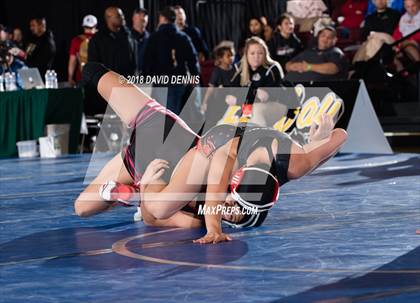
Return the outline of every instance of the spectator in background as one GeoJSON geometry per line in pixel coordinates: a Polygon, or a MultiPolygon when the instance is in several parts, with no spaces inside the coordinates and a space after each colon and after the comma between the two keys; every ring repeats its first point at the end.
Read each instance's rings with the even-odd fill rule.
{"type": "Polygon", "coordinates": [[[135,9],[132,16],[132,27],[131,31],[135,44],[135,56],[136,70],[136,74],[140,75],[143,71],[144,61],[144,56],[147,42],[150,35],[146,29],[148,24],[148,18],[149,18],[147,10],[142,8],[138,9],[135,9]]]}
{"type": "Polygon", "coordinates": [[[342,5],[339,10],[341,12],[337,13],[341,16],[338,19],[341,27],[345,28],[351,31],[359,30],[362,23],[364,21],[368,3],[367,4],[367,0],[346,0],[342,5]]]}
{"type": "MultiPolygon", "coordinates": [[[[398,26],[394,32],[393,37],[396,41],[412,33],[420,28],[420,0],[405,0],[404,4],[406,12],[401,18],[398,26]]],[[[418,66],[420,59],[419,46],[420,48],[420,31],[408,39],[402,42],[398,46],[398,50],[404,54],[410,59],[411,63],[416,62],[417,66],[414,70],[418,70],[418,66]]],[[[400,60],[402,56],[397,55],[396,61],[397,71],[401,71],[403,69],[402,64],[400,60]]]]}
{"type": "Polygon", "coordinates": [[[202,36],[200,31],[197,27],[191,26],[186,23],[186,15],[185,10],[180,6],[178,5],[174,7],[176,14],[176,21],[175,21],[177,28],[187,34],[190,38],[198,54],[199,59],[201,63],[209,58],[209,52],[208,47],[202,36]]]}
{"type": "Polygon", "coordinates": [[[0,25],[0,42],[6,42],[7,40],[7,36],[6,27],[1,24],[0,25]]]}
{"type": "Polygon", "coordinates": [[[233,42],[229,45],[225,41],[222,45],[216,47],[214,52],[215,60],[214,65],[215,63],[215,68],[213,71],[209,84],[212,87],[226,87],[231,85],[231,81],[237,69],[236,65],[233,64],[235,55],[234,47],[233,42]]]}
{"type": "Polygon", "coordinates": [[[94,15],[88,15],[83,18],[82,26],[83,28],[83,34],[77,36],[73,38],[71,42],[68,66],[68,82],[73,86],[77,82],[81,80],[81,74],[83,67],[88,61],[88,48],[89,42],[93,35],[96,33],[97,19],[94,15]]]}
{"type": "MultiPolygon", "coordinates": [[[[388,0],[387,2],[387,6],[402,13],[404,12],[404,0],[388,0]]],[[[367,15],[369,15],[375,12],[376,8],[374,4],[374,1],[376,0],[368,0],[368,4],[367,15]]]]}
{"type": "Polygon", "coordinates": [[[266,43],[260,37],[252,37],[247,40],[245,45],[244,54],[241,59],[239,67],[232,80],[232,86],[248,86],[252,84],[252,82],[259,87],[272,87],[279,86],[284,75],[281,65],[271,58],[266,43]]]}
{"type": "Polygon", "coordinates": [[[14,28],[13,31],[13,43],[20,49],[24,49],[25,47],[25,42],[24,42],[22,30],[19,28],[14,28]]]}
{"type": "Polygon", "coordinates": [[[134,46],[134,42],[129,31],[125,25],[125,18],[121,9],[117,7],[108,7],[105,11],[105,18],[106,28],[95,33],[89,42],[88,55],[88,62],[98,62],[102,63],[109,68],[124,76],[133,75],[135,71],[134,46]]]}
{"type": "Polygon", "coordinates": [[[322,16],[324,12],[326,12],[328,8],[322,0],[289,0],[287,3],[287,13],[291,14],[295,19],[296,24],[299,25],[299,32],[310,32],[315,22],[322,16]]]}
{"type": "MultiPolygon", "coordinates": [[[[22,68],[26,67],[26,66],[23,61],[19,60],[19,59],[14,57],[11,53],[9,53],[5,56],[6,62],[0,62],[3,64],[0,64],[0,75],[6,72],[14,72],[17,76],[17,71],[22,68]]],[[[18,85],[20,86],[19,82],[18,85]]]]}
{"type": "Polygon", "coordinates": [[[283,84],[284,73],[280,64],[271,58],[266,44],[261,38],[255,37],[251,37],[246,42],[244,50],[244,54],[241,59],[240,65],[231,82],[233,86],[237,87],[241,86],[247,88],[246,96],[244,90],[237,90],[231,91],[232,94],[227,95],[225,101],[229,105],[242,105],[242,115],[247,116],[251,118],[250,123],[254,123],[263,126],[271,126],[282,117],[287,111],[287,107],[283,104],[275,101],[284,101],[284,97],[280,88],[283,84]],[[244,102],[250,103],[253,105],[243,107],[244,102]]]}
{"type": "Polygon", "coordinates": [[[14,45],[13,40],[13,29],[11,27],[7,27],[5,28],[6,36],[6,40],[7,40],[13,43],[14,45]]]}
{"type": "Polygon", "coordinates": [[[13,40],[13,35],[10,34],[11,30],[0,24],[0,42],[2,46],[7,48],[9,53],[13,55],[13,57],[20,60],[20,61],[24,61],[26,57],[26,53],[20,48],[17,45],[13,40]]]}
{"type": "MultiPolygon", "coordinates": [[[[234,87],[250,87],[246,96],[234,96],[230,95],[226,97],[226,103],[229,105],[243,104],[245,102],[260,102],[265,103],[269,101],[273,101],[276,96],[270,96],[268,90],[258,89],[261,87],[280,87],[284,74],[281,65],[270,57],[267,45],[265,43],[261,38],[255,37],[251,37],[246,42],[243,55],[241,59],[239,67],[231,82],[234,87]]],[[[243,114],[247,115],[250,113],[245,113],[243,114]]]]}
{"type": "Polygon", "coordinates": [[[30,21],[30,29],[32,36],[29,40],[28,44],[26,48],[26,64],[30,67],[34,67],[38,68],[42,76],[45,74],[46,70],[51,69],[53,64],[56,52],[56,47],[53,35],[51,31],[47,29],[46,18],[32,18],[30,21]]]}
{"type": "MultiPolygon", "coordinates": [[[[412,33],[420,28],[420,0],[404,0],[404,4],[406,12],[400,19],[399,23],[393,34],[394,40],[398,40],[412,33]]],[[[420,32],[410,37],[408,42],[415,42],[419,47],[420,43],[420,32]]]]}
{"type": "MultiPolygon", "coordinates": [[[[144,71],[145,75],[154,76],[185,76],[189,74],[199,79],[199,69],[197,53],[188,35],[178,29],[175,24],[176,14],[174,7],[165,7],[159,14],[159,25],[157,31],[151,34],[148,41],[145,52],[144,67],[144,71]]],[[[184,105],[184,96],[187,90],[188,83],[178,83],[176,84],[169,84],[167,99],[166,96],[155,97],[160,102],[167,101],[167,108],[179,115],[184,105]]]]}
{"type": "MultiPolygon", "coordinates": [[[[134,43],[129,30],[125,25],[125,18],[121,9],[117,7],[111,6],[106,9],[104,15],[105,23],[106,27],[95,33],[89,41],[88,54],[88,62],[98,62],[102,63],[113,70],[124,76],[133,75],[135,71],[134,43]]],[[[89,86],[85,88],[85,95],[84,110],[87,115],[103,114],[106,110],[106,104],[98,93],[96,89],[89,86]]]]}
{"type": "Polygon", "coordinates": [[[264,24],[260,18],[255,17],[251,17],[248,23],[248,30],[246,38],[247,39],[253,36],[256,36],[264,40],[264,24]]]}
{"type": "Polygon", "coordinates": [[[205,114],[206,119],[204,132],[215,125],[222,118],[224,113],[226,112],[227,106],[225,102],[226,95],[216,88],[231,86],[231,81],[237,70],[237,66],[233,64],[235,55],[234,46],[232,41],[229,45],[226,41],[215,47],[214,51],[215,63],[215,67],[211,76],[208,88],[201,106],[201,112],[205,114]]]}
{"type": "Polygon", "coordinates": [[[392,35],[394,31],[398,24],[400,17],[400,13],[393,9],[387,7],[387,0],[374,0],[375,8],[376,6],[376,11],[366,17],[364,25],[362,29],[362,36],[363,40],[366,40],[368,36],[372,31],[377,32],[386,33],[392,35]]]}
{"type": "MultiPolygon", "coordinates": [[[[26,66],[23,61],[13,55],[13,49],[15,48],[15,44],[12,41],[12,37],[9,36],[7,30],[4,26],[0,24],[0,50],[2,58],[0,58],[0,75],[6,72],[13,72],[17,75],[17,71],[22,68],[26,66]]],[[[17,77],[17,83],[18,87],[21,87],[20,77],[17,77]]]]}
{"type": "Polygon", "coordinates": [[[239,56],[238,60],[241,60],[239,59],[243,54],[243,50],[245,46],[246,42],[247,39],[254,36],[258,37],[264,40],[265,42],[264,31],[264,25],[261,19],[257,17],[252,17],[249,19],[247,31],[244,37],[240,40],[238,48],[238,56],[239,56]]]}
{"type": "Polygon", "coordinates": [[[301,42],[294,32],[295,25],[293,17],[286,13],[281,15],[277,22],[277,27],[272,39],[269,41],[268,45],[271,57],[282,65],[285,70],[286,63],[291,59],[304,49],[301,42]]]}
{"type": "Polygon", "coordinates": [[[267,44],[271,39],[274,31],[272,25],[271,26],[271,22],[268,21],[267,17],[263,16],[260,19],[263,24],[264,28],[263,32],[264,40],[267,44]]]}
{"type": "Polygon", "coordinates": [[[286,65],[286,69],[288,73],[286,76],[286,80],[293,82],[328,81],[347,79],[347,70],[348,64],[343,52],[339,48],[335,47],[336,41],[337,43],[336,30],[332,27],[329,26],[319,31],[317,38],[317,46],[313,48],[307,49],[289,61],[286,65]]]}

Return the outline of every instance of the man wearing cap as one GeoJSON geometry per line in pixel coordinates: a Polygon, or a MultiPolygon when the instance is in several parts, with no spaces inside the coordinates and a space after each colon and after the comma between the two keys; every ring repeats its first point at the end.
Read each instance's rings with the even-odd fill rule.
{"type": "Polygon", "coordinates": [[[87,63],[88,57],[88,47],[89,41],[94,34],[96,33],[97,19],[94,15],[86,15],[83,19],[82,25],[83,29],[83,33],[73,38],[71,42],[69,58],[68,67],[68,81],[72,86],[81,79],[81,73],[83,66],[87,63]]]}
{"type": "Polygon", "coordinates": [[[335,29],[330,26],[326,26],[318,32],[317,41],[317,46],[313,48],[307,49],[300,54],[290,60],[286,65],[287,74],[285,79],[292,82],[328,81],[342,80],[347,78],[347,72],[348,64],[343,52],[335,46],[337,39],[335,29]]]}

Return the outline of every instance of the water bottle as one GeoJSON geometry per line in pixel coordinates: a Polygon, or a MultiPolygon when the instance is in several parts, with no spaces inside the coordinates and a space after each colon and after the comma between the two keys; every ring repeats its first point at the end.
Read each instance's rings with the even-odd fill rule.
{"type": "Polygon", "coordinates": [[[9,72],[8,72],[6,73],[5,73],[4,77],[5,87],[5,91],[10,91],[11,89],[11,76],[9,72]]]}
{"type": "Polygon", "coordinates": [[[10,83],[9,85],[10,81],[9,74],[7,71],[4,75],[4,89],[5,91],[9,91],[10,83]]]}
{"type": "Polygon", "coordinates": [[[45,74],[45,88],[47,89],[51,89],[52,87],[51,70],[47,70],[45,74]]]}
{"type": "Polygon", "coordinates": [[[52,88],[57,89],[58,89],[58,85],[57,72],[56,74],[55,70],[51,70],[51,76],[52,88]]]}
{"type": "Polygon", "coordinates": [[[22,79],[19,73],[18,73],[16,77],[17,88],[20,89],[24,89],[24,84],[22,79]]]}
{"type": "Polygon", "coordinates": [[[0,92],[1,92],[5,91],[4,86],[4,78],[3,74],[0,74],[0,92]]]}
{"type": "Polygon", "coordinates": [[[16,73],[15,72],[11,72],[10,75],[10,91],[14,91],[17,90],[16,75],[16,73]]]}
{"type": "Polygon", "coordinates": [[[45,88],[48,89],[49,87],[49,70],[47,70],[45,74],[45,88]]]}

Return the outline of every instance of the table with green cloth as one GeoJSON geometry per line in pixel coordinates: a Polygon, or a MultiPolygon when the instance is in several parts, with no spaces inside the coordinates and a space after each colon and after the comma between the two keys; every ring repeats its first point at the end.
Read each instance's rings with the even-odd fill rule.
{"type": "Polygon", "coordinates": [[[69,145],[69,153],[76,153],[78,148],[81,122],[83,110],[83,93],[82,89],[76,88],[64,88],[60,89],[36,89],[5,92],[0,92],[0,157],[12,157],[17,155],[17,149],[16,142],[26,140],[35,140],[45,135],[45,126],[48,124],[70,124],[69,145]]]}

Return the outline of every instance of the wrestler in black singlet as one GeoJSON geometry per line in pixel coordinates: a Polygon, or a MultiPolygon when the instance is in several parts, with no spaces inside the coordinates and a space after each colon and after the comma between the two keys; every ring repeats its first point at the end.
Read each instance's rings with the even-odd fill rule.
{"type": "Polygon", "coordinates": [[[214,127],[201,137],[199,143],[199,147],[205,155],[209,157],[219,148],[225,144],[234,137],[240,137],[240,144],[237,159],[240,167],[244,166],[250,154],[257,148],[263,146],[270,150],[273,138],[278,140],[278,149],[276,155],[274,155],[274,172],[278,180],[280,185],[282,185],[289,181],[287,174],[289,164],[292,140],[289,135],[286,134],[269,127],[261,127],[250,123],[237,126],[231,125],[219,125],[214,127]]]}
{"type": "Polygon", "coordinates": [[[182,157],[187,153],[187,151],[195,146],[199,137],[177,116],[153,100],[149,102],[149,106],[145,106],[139,113],[134,124],[134,129],[131,135],[129,144],[123,151],[122,155],[125,166],[137,185],[140,180],[148,165],[155,159],[163,159],[169,162],[169,169],[166,169],[162,179],[168,183],[172,174],[173,170],[182,157]]]}

